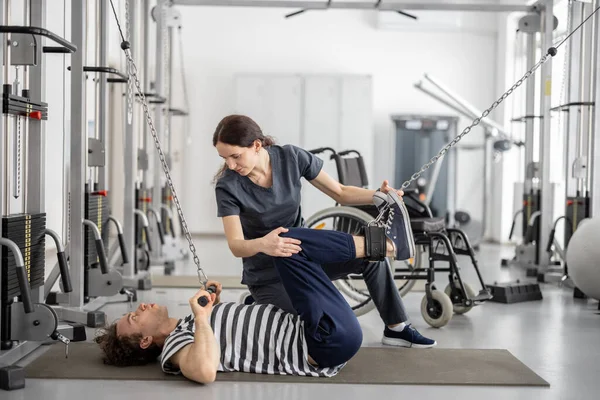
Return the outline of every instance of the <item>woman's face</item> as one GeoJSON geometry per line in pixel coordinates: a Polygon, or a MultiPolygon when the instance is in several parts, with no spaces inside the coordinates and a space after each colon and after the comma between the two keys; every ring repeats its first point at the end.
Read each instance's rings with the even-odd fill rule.
{"type": "Polygon", "coordinates": [[[231,170],[233,170],[243,176],[248,175],[254,168],[258,159],[258,155],[257,153],[260,147],[256,143],[249,147],[242,147],[226,144],[221,142],[217,142],[216,146],[219,156],[223,158],[227,166],[231,170]]]}

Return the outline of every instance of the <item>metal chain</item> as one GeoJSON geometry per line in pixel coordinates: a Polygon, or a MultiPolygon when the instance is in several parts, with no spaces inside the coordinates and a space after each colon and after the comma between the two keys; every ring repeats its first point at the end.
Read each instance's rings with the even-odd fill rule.
{"type": "Polygon", "coordinates": [[[545,62],[552,56],[547,52],[530,70],[526,72],[522,78],[520,79],[486,110],[482,114],[479,118],[474,119],[470,125],[462,131],[462,133],[454,138],[451,142],[442,148],[438,154],[431,158],[429,162],[422,166],[420,170],[412,175],[411,178],[403,183],[400,189],[405,189],[413,182],[420,177],[420,175],[433,165],[442,157],[466,135],[486,117],[509,96],[545,62]]]}
{"type": "Polygon", "coordinates": [[[208,279],[200,265],[200,261],[197,255],[195,246],[192,240],[173,182],[160,142],[158,135],[151,116],[146,98],[142,90],[137,67],[131,55],[130,43],[125,40],[118,16],[114,7],[113,1],[110,0],[113,11],[120,34],[123,41],[122,48],[125,54],[130,67],[128,71],[129,79],[133,78],[135,82],[135,87],[141,101],[146,119],[158,153],[160,161],[173,197],[181,223],[182,229],[189,245],[189,248],[193,256],[193,260],[197,267],[197,272],[201,287],[204,289],[208,279]]]}
{"type": "Polygon", "coordinates": [[[143,93],[138,75],[137,67],[130,54],[129,50],[125,50],[126,56],[131,67],[130,76],[134,78],[136,90],[140,97],[143,108],[150,131],[154,140],[155,146],[158,152],[160,161],[173,197],[173,201],[175,204],[180,218],[183,231],[189,245],[189,248],[193,256],[193,260],[197,267],[198,271],[198,277],[201,284],[205,284],[208,279],[201,268],[199,259],[186,222],[170,173],[158,136],[157,132],[152,119],[146,99],[143,93]]]}

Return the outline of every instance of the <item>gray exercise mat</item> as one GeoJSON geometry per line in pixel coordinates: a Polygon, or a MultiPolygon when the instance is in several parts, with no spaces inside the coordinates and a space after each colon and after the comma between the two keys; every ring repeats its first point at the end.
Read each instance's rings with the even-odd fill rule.
{"type": "MultiPolygon", "coordinates": [[[[506,350],[468,349],[412,349],[383,347],[363,347],[338,375],[332,378],[312,378],[295,376],[267,375],[244,373],[218,373],[217,381],[313,383],[427,385],[483,385],[506,386],[550,386],[547,382],[522,363],[506,350]]],[[[55,344],[25,368],[26,378],[67,379],[144,380],[159,380],[184,381],[185,377],[163,374],[158,363],[140,367],[121,368],[104,365],[101,360],[101,352],[96,344],[88,342],[80,342],[69,345],[69,358],[65,359],[63,344],[55,344]]]]}

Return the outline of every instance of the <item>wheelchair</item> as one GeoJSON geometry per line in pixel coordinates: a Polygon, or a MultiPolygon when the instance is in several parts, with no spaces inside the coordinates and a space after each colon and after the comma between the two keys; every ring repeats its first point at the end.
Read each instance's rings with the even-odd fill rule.
{"type": "MultiPolygon", "coordinates": [[[[483,281],[473,249],[466,234],[459,229],[448,228],[444,217],[434,217],[430,208],[419,199],[418,190],[405,190],[404,202],[409,212],[416,247],[415,258],[407,261],[393,261],[386,257],[385,261],[393,275],[401,297],[413,288],[417,280],[425,280],[425,294],[421,303],[421,313],[424,319],[430,326],[438,328],[444,326],[451,320],[453,313],[463,314],[493,297],[483,281]],[[468,256],[477,274],[481,289],[478,293],[461,278],[457,255],[468,256]],[[448,272],[449,282],[442,292],[436,287],[435,276],[436,272],[448,272]],[[436,268],[436,262],[448,262],[448,268],[436,268]],[[426,259],[430,260],[427,266],[422,266],[426,259]]],[[[317,229],[331,229],[358,235],[362,233],[362,229],[378,215],[378,211],[374,205],[356,206],[342,206],[337,205],[320,211],[306,220],[306,227],[317,229]]],[[[325,147],[311,150],[314,155],[329,151],[333,154],[329,157],[336,162],[339,183],[367,188],[368,181],[363,159],[357,150],[348,150],[337,153],[331,148],[325,147]]],[[[374,307],[361,275],[351,275],[333,282],[346,298],[356,315],[359,316],[371,311],[374,307]]]]}

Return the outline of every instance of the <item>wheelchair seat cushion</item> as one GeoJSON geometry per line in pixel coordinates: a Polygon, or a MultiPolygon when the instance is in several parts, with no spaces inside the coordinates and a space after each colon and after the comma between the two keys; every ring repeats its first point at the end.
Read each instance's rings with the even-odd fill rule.
{"type": "Polygon", "coordinates": [[[437,232],[441,231],[446,228],[445,217],[436,217],[434,218],[411,218],[411,227],[414,232],[437,232]]]}

